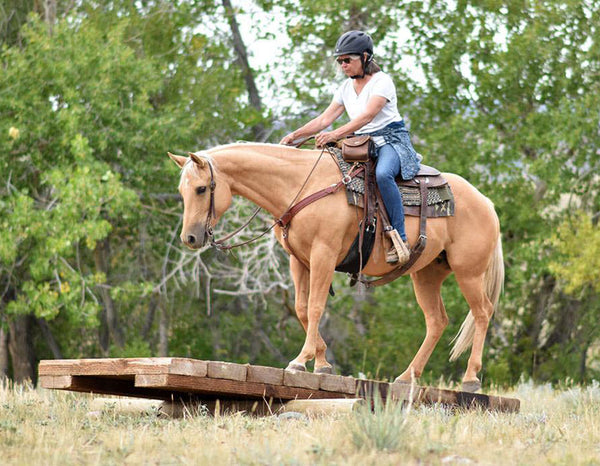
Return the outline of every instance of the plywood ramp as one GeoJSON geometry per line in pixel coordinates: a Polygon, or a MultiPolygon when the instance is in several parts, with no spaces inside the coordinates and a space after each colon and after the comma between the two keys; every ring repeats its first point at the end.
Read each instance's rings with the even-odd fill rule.
{"type": "Polygon", "coordinates": [[[506,412],[518,412],[521,403],[516,399],[459,392],[428,387],[400,385],[343,376],[292,371],[271,367],[184,358],[106,358],[100,359],[46,360],[39,362],[39,381],[43,388],[174,401],[201,400],[209,402],[217,400],[274,400],[278,402],[293,400],[346,399],[360,398],[370,400],[377,396],[384,400],[430,404],[438,403],[465,408],[475,407],[506,412]]]}

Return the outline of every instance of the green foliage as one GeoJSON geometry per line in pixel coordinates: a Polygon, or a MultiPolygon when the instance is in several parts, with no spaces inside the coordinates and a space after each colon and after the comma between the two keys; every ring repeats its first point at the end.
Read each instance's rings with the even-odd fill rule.
{"type": "MultiPolygon", "coordinates": [[[[3,187],[0,191],[0,281],[3,292],[0,321],[13,315],[32,312],[38,317],[55,322],[65,354],[79,354],[77,348],[88,347],[88,356],[99,351],[98,341],[88,346],[90,336],[80,326],[103,329],[105,299],[112,299],[126,323],[123,329],[137,336],[146,316],[149,297],[162,273],[160,259],[173,218],[168,210],[176,205],[153,199],[153,192],[173,192],[174,181],[162,175],[167,164],[165,154],[169,147],[195,148],[204,134],[222,140],[236,134],[245,121],[236,122],[236,112],[244,113],[238,74],[226,70],[232,60],[230,51],[209,37],[187,33],[198,19],[188,16],[188,5],[174,13],[166,3],[157,4],[147,13],[126,3],[111,10],[85,3],[51,27],[33,16],[19,32],[23,45],[2,48],[0,56],[3,72],[0,76],[0,168],[3,187]],[[199,62],[209,63],[212,73],[196,73],[199,62]],[[97,245],[108,240],[112,246],[109,258],[97,245]],[[104,297],[100,290],[108,288],[111,298],[104,297]],[[148,211],[162,214],[147,215],[148,211]]],[[[128,338],[130,351],[139,347],[134,338],[128,338]]]]}
{"type": "Polygon", "coordinates": [[[556,232],[551,238],[551,243],[556,248],[557,256],[550,262],[550,270],[558,277],[564,279],[567,283],[565,289],[566,293],[574,293],[585,289],[589,287],[593,288],[596,292],[600,292],[600,231],[588,214],[581,212],[570,219],[565,221],[558,227],[556,232]]]}
{"type": "MultiPolygon", "coordinates": [[[[598,167],[600,88],[599,6],[590,1],[530,2],[345,1],[327,2],[258,0],[251,5],[260,14],[282,14],[291,44],[285,63],[269,63],[260,76],[298,99],[292,109],[260,115],[249,103],[221,4],[204,0],[140,2],[116,1],[57,2],[57,21],[46,19],[37,2],[5,2],[0,28],[0,325],[17,315],[32,313],[48,322],[65,356],[167,354],[283,366],[298,352],[305,336],[291,309],[293,298],[285,281],[260,295],[208,293],[209,287],[235,292],[240,285],[236,277],[225,275],[217,285],[208,273],[219,265],[232,271],[246,266],[247,256],[204,253],[201,264],[175,248],[180,207],[176,200],[176,170],[164,154],[169,150],[182,153],[252,136],[251,126],[280,117],[293,127],[327,106],[337,80],[330,54],[338,36],[348,29],[365,29],[374,37],[376,59],[396,79],[401,113],[406,116],[415,144],[427,163],[465,177],[494,202],[501,220],[507,277],[504,293],[486,344],[483,383],[508,384],[527,374],[541,380],[587,380],[597,375],[598,311],[598,167]],[[110,305],[116,310],[116,324],[106,316],[110,305]],[[123,333],[122,345],[111,324],[123,333]],[[570,219],[573,204],[581,213],[570,219]]],[[[425,333],[423,317],[406,278],[368,294],[347,289],[345,276],[335,280],[336,297],[330,299],[321,329],[340,373],[394,378],[409,364],[425,333]]],[[[442,288],[450,323],[422,379],[460,379],[468,355],[449,365],[446,352],[468,309],[452,277],[442,288]]],[[[49,346],[38,338],[39,357],[50,356],[49,346]]],[[[265,247],[257,252],[259,259],[274,253],[265,247]]],[[[284,274],[271,265],[265,276],[284,274]]],[[[244,217],[248,206],[234,207],[244,217]]],[[[252,29],[259,37],[270,34],[252,29]]]]}
{"type": "Polygon", "coordinates": [[[401,403],[383,402],[379,397],[375,397],[372,410],[368,403],[360,409],[353,417],[348,426],[350,437],[356,449],[367,452],[372,451],[391,453],[395,452],[404,447],[407,440],[408,428],[408,411],[403,408],[401,403]]]}

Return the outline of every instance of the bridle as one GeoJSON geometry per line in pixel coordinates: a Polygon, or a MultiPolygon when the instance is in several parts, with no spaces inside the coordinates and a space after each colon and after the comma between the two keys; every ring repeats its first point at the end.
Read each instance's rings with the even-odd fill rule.
{"type": "MultiPolygon", "coordinates": [[[[329,147],[325,146],[317,159],[302,185],[284,213],[260,234],[248,240],[231,245],[223,244],[238,234],[250,224],[260,211],[260,206],[256,209],[248,220],[243,225],[224,237],[218,240],[214,239],[214,233],[211,224],[212,219],[216,218],[215,209],[215,197],[216,183],[214,171],[211,160],[205,159],[209,167],[210,175],[210,194],[209,207],[205,227],[205,233],[210,241],[210,245],[220,250],[228,250],[249,244],[261,238],[271,231],[276,226],[281,226],[284,230],[284,237],[287,242],[287,230],[292,217],[301,209],[324,196],[335,193],[342,185],[347,185],[358,172],[344,176],[340,182],[330,186],[296,203],[298,198],[305,187],[325,152],[329,153],[335,160],[335,156],[329,147]]],[[[199,157],[195,153],[194,156],[199,157]]]]}
{"type": "MultiPolygon", "coordinates": [[[[210,160],[206,159],[206,163],[208,164],[210,171],[210,182],[209,186],[210,194],[209,208],[207,214],[205,226],[205,232],[207,236],[211,239],[211,244],[214,236],[213,230],[211,224],[211,219],[216,218],[215,209],[215,197],[216,183],[214,174],[214,170],[212,164],[210,160]]],[[[194,154],[196,157],[198,155],[194,154]]]]}
{"type": "MultiPolygon", "coordinates": [[[[210,176],[209,192],[210,190],[209,207],[205,224],[205,233],[209,240],[211,246],[221,250],[227,250],[244,245],[248,244],[261,238],[274,228],[277,224],[276,222],[259,235],[249,240],[233,245],[227,245],[223,243],[235,236],[248,226],[260,211],[260,206],[255,210],[248,221],[231,233],[220,239],[216,240],[214,238],[214,232],[211,223],[212,219],[216,218],[215,203],[215,197],[216,183],[213,165],[211,161],[207,158],[205,158],[207,164],[209,168],[210,176]]],[[[199,157],[196,153],[194,156],[199,157]]],[[[189,154],[191,158],[192,153],[189,154]]]]}

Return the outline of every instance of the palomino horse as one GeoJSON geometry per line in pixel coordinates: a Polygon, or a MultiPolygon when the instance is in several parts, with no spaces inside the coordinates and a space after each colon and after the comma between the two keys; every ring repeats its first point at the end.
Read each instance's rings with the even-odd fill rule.
{"type": "MultiPolygon", "coordinates": [[[[449,321],[440,295],[442,282],[452,271],[470,309],[452,348],[451,361],[473,345],[463,381],[463,390],[476,391],[481,385],[477,375],[482,366],[482,353],[487,329],[499,297],[504,277],[504,270],[498,219],[491,202],[464,179],[454,174],[445,173],[455,198],[455,213],[453,217],[432,218],[427,221],[427,242],[425,250],[409,271],[417,299],[426,319],[426,336],[412,363],[395,381],[410,383],[421,375],[428,360],[449,321]],[[446,260],[436,260],[444,250],[446,260]]],[[[181,239],[189,248],[199,249],[212,239],[212,228],[230,205],[234,195],[245,197],[267,211],[278,220],[293,203],[341,180],[341,172],[332,157],[324,156],[319,160],[320,150],[303,150],[281,145],[240,143],[221,146],[185,157],[168,154],[182,170],[179,187],[184,204],[181,239]]],[[[326,359],[326,345],[319,332],[319,323],[325,307],[335,268],[345,257],[357,233],[362,210],[349,205],[342,189],[309,205],[298,213],[291,222],[287,244],[279,227],[275,228],[276,237],[286,250],[291,246],[290,267],[295,289],[295,311],[306,332],[305,342],[298,356],[289,363],[288,369],[305,370],[305,364],[314,359],[314,372],[331,373],[331,366],[326,359]]],[[[379,230],[372,254],[362,272],[369,276],[383,276],[394,268],[384,260],[387,241],[379,230]]],[[[418,217],[406,217],[406,230],[410,244],[414,244],[419,232],[418,217]]]]}

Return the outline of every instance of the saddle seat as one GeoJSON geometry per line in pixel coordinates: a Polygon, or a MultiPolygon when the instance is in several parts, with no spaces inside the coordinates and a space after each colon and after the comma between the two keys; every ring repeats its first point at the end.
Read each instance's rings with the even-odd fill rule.
{"type": "Polygon", "coordinates": [[[442,176],[440,171],[433,167],[424,164],[420,164],[420,170],[415,176],[415,177],[409,180],[403,180],[400,176],[395,179],[397,186],[418,187],[422,181],[429,187],[438,187],[446,185],[447,183],[446,179],[442,176]]]}

